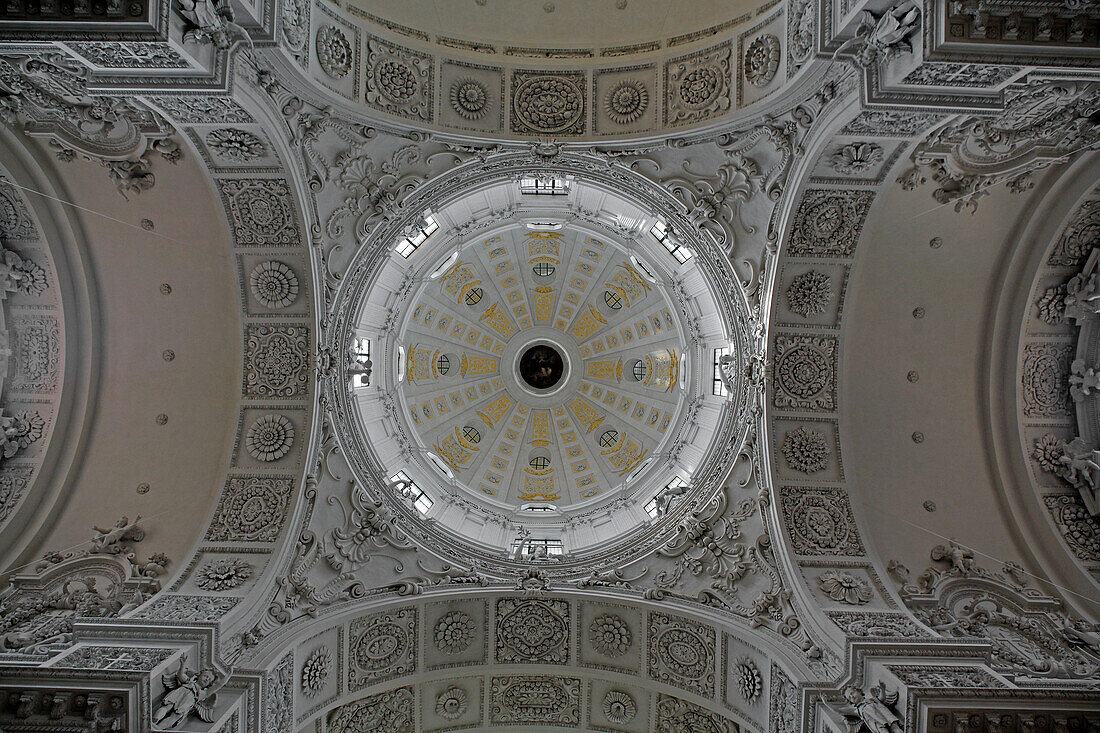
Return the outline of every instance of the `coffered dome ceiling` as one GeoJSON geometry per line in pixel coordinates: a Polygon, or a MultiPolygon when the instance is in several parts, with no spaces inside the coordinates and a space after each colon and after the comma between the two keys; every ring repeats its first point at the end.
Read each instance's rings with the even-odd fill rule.
{"type": "Polygon", "coordinates": [[[650,281],[643,264],[631,262],[629,254],[571,225],[555,231],[531,230],[522,223],[500,230],[459,251],[459,258],[413,292],[398,334],[403,356],[398,392],[413,435],[464,486],[509,506],[538,501],[559,508],[574,507],[624,486],[674,439],[686,399],[680,380],[681,362],[686,363],[686,336],[666,287],[650,281]]]}
{"type": "Polygon", "coordinates": [[[1084,2],[513,0],[184,0],[73,5],[29,0],[0,6],[0,572],[0,729],[216,733],[444,733],[451,730],[760,733],[972,733],[1100,730],[1100,362],[1100,9],[1084,2]]]}
{"type": "MultiPolygon", "coordinates": [[[[466,190],[443,187],[434,201],[424,200],[426,216],[382,250],[372,269],[378,286],[364,290],[358,303],[350,282],[341,291],[355,317],[351,327],[351,349],[371,341],[371,380],[353,379],[348,393],[353,416],[346,437],[389,480],[407,480],[432,503],[461,502],[480,511],[463,511],[440,525],[498,551],[510,549],[491,522],[504,517],[574,551],[619,537],[657,517],[652,501],[666,485],[689,486],[698,467],[715,464],[715,455],[738,431],[714,433],[724,421],[735,426],[744,416],[744,395],[715,396],[704,344],[716,338],[726,346],[732,365],[744,362],[745,318],[736,300],[721,307],[715,296],[714,271],[684,249],[664,246],[671,221],[658,214],[668,195],[635,180],[651,199],[566,171],[537,180],[497,175],[466,190]],[[524,194],[523,186],[561,186],[557,194],[524,194]]],[[[730,377],[730,385],[737,393],[743,381],[730,377]]]]}

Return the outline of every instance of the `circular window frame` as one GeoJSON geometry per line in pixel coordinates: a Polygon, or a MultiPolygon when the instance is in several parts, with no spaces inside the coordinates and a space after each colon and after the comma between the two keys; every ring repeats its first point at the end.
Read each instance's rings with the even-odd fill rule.
{"type": "Polygon", "coordinates": [[[475,287],[466,291],[463,297],[464,302],[467,306],[472,307],[480,303],[484,295],[484,289],[480,287],[475,287]]]}

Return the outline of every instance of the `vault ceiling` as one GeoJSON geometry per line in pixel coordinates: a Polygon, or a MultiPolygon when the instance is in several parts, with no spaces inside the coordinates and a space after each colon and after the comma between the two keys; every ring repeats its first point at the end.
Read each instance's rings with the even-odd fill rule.
{"type": "Polygon", "coordinates": [[[0,559],[10,585],[0,596],[0,725],[6,730],[181,730],[195,733],[496,730],[945,733],[1096,728],[1100,661],[1097,379],[1097,148],[1100,144],[1100,16],[1086,4],[793,1],[755,5],[493,0],[357,3],[202,0],[135,6],[129,23],[83,23],[120,8],[10,5],[0,17],[0,369],[0,559]]]}

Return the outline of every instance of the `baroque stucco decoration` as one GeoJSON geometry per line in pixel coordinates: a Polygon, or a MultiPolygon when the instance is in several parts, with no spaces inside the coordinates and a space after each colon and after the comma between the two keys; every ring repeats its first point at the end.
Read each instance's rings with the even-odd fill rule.
{"type": "MultiPolygon", "coordinates": [[[[203,160],[228,225],[225,245],[238,268],[240,377],[232,459],[189,560],[138,559],[140,524],[98,530],[86,554],[51,555],[4,593],[5,653],[24,666],[0,673],[9,701],[0,723],[83,720],[138,729],[398,731],[522,725],[622,730],[914,730],[927,699],[939,700],[927,719],[946,732],[966,704],[1031,720],[1053,712],[1084,724],[1099,663],[1095,623],[1023,581],[1022,566],[984,572],[960,543],[933,550],[933,568],[895,593],[866,522],[850,463],[844,297],[886,191],[935,183],[934,202],[969,209],[1000,181],[1026,197],[1040,174],[1095,146],[1095,80],[931,59],[935,11],[904,2],[870,9],[794,0],[648,46],[582,49],[471,42],[322,1],[240,9],[209,3],[174,7],[162,41],[74,40],[53,50],[2,49],[3,104],[15,128],[49,142],[62,161],[80,154],[103,163],[125,197],[165,185],[165,167],[185,154],[203,160]],[[545,442],[569,429],[486,408],[449,442],[423,440],[412,417],[459,413],[450,390],[409,408],[410,394],[485,370],[489,390],[502,369],[457,348],[474,324],[481,338],[531,328],[552,305],[586,338],[659,291],[669,314],[600,333],[601,353],[626,353],[626,333],[676,328],[678,353],[584,364],[605,390],[571,412],[606,450],[570,459],[616,461],[635,432],[598,423],[635,419],[618,399],[659,389],[685,398],[667,413],[667,437],[629,455],[617,482],[567,504],[540,473],[525,501],[508,502],[460,479],[470,454],[508,443],[517,465],[543,465],[545,442]],[[593,257],[564,257],[584,248],[621,257],[630,269],[569,302],[564,284],[596,271],[593,257]],[[453,305],[413,331],[407,325],[432,277],[458,284],[453,305]],[[507,265],[559,268],[529,296],[495,298],[507,265]],[[886,109],[890,85],[918,89],[929,110],[886,109]],[[536,232],[522,260],[504,230],[536,232]],[[519,192],[524,179],[567,191],[543,197],[519,192]],[[437,332],[448,318],[438,351],[404,336],[437,332]],[[462,250],[472,243],[486,250],[479,272],[462,250]],[[118,685],[117,697],[94,691],[104,679],[118,685]],[[75,692],[65,699],[44,690],[62,683],[75,692]]],[[[1076,553],[1095,552],[1095,521],[1074,493],[1096,482],[1093,435],[1065,429],[1097,397],[1096,362],[1060,337],[1021,351],[1021,399],[1026,416],[1056,425],[1038,463],[1060,486],[1043,503],[1076,553]]],[[[43,394],[60,380],[54,326],[42,312],[12,319],[18,375],[4,381],[4,503],[19,502],[22,463],[48,444],[49,416],[10,406],[9,393],[43,394]]],[[[1087,264],[1092,222],[1087,212],[1059,252],[1063,278],[1036,294],[1047,326],[1094,326],[1095,263],[1087,264]]],[[[48,296],[57,278],[39,251],[5,241],[5,307],[48,296]]],[[[26,226],[0,183],[6,240],[26,226]]],[[[1074,36],[1069,18],[1048,23],[1074,36]]]]}

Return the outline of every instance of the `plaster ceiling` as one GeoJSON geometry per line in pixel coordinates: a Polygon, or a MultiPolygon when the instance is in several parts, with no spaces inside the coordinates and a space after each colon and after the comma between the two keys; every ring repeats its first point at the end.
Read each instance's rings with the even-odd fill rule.
{"type": "MultiPolygon", "coordinates": [[[[95,526],[112,526],[119,517],[140,515],[157,527],[156,540],[150,540],[148,552],[160,551],[178,563],[196,539],[207,512],[220,489],[237,425],[236,410],[241,346],[236,287],[236,267],[227,247],[228,234],[209,179],[194,157],[186,157],[174,165],[162,161],[153,168],[163,184],[143,193],[140,199],[126,200],[107,184],[100,164],[77,159],[56,171],[65,178],[58,197],[73,203],[48,215],[68,217],[79,238],[85,273],[66,273],[66,277],[88,278],[92,292],[90,327],[95,333],[90,368],[99,396],[88,409],[59,417],[83,425],[85,454],[74,471],[48,531],[38,538],[47,547],[66,548],[86,544],[95,526]]],[[[29,205],[43,206],[44,196],[30,194],[29,205]]],[[[42,183],[23,181],[38,189],[42,183]]],[[[44,506],[38,518],[48,517],[44,506]]]]}
{"type": "Polygon", "coordinates": [[[437,279],[429,279],[412,300],[403,333],[405,365],[400,391],[413,432],[475,495],[486,494],[506,503],[549,502],[562,507],[578,504],[616,487],[670,441],[686,398],[678,379],[685,340],[668,293],[614,247],[571,227],[558,231],[534,231],[519,223],[466,249],[437,279]],[[542,344],[552,351],[532,352],[560,355],[545,379],[523,359],[529,348],[542,344]]]}
{"type": "Polygon", "coordinates": [[[386,20],[423,31],[491,43],[513,46],[544,47],[550,44],[563,47],[599,46],[604,47],[636,44],[699,31],[735,18],[749,10],[754,5],[744,0],[695,0],[691,2],[674,2],[670,0],[556,0],[552,3],[541,0],[377,0],[370,2],[357,1],[352,4],[386,20]]]}

